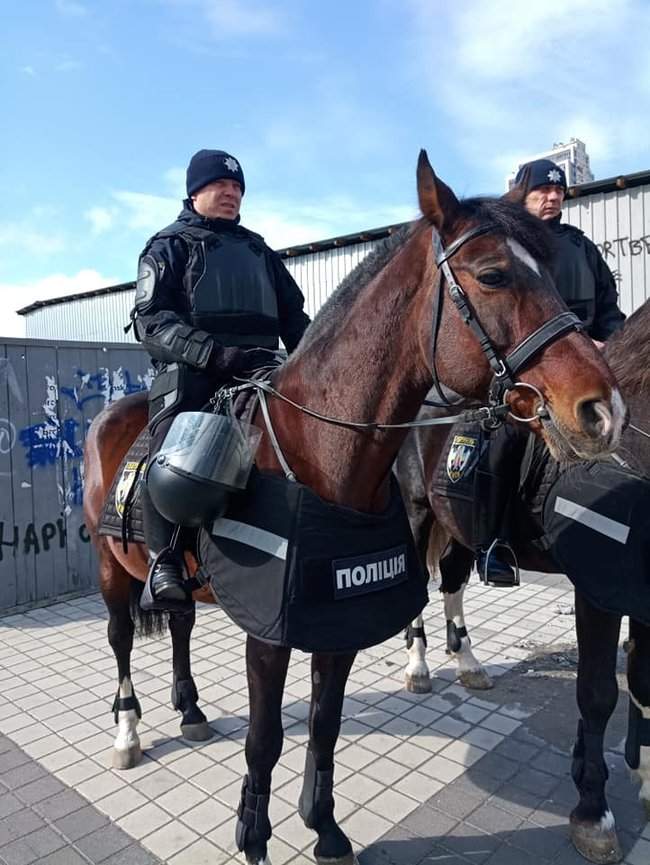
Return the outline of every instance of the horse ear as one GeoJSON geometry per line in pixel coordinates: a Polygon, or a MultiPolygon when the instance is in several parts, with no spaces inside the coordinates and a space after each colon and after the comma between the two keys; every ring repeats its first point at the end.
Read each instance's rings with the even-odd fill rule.
{"type": "Polygon", "coordinates": [[[443,182],[437,178],[429,162],[426,150],[422,149],[419,155],[417,170],[417,184],[419,203],[422,214],[439,232],[449,228],[454,222],[460,205],[453,191],[443,182]]]}
{"type": "Polygon", "coordinates": [[[512,187],[509,191],[502,196],[502,200],[508,201],[523,206],[525,201],[526,195],[524,187],[517,185],[512,187]]]}

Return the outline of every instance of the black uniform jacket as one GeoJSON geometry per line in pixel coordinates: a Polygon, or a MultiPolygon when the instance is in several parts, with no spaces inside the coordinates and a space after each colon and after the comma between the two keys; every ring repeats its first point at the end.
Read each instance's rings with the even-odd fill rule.
{"type": "Polygon", "coordinates": [[[551,268],[558,291],[568,306],[584,323],[588,334],[594,339],[604,341],[623,324],[625,316],[618,306],[618,294],[614,277],[594,243],[578,228],[561,222],[559,217],[549,223],[556,242],[556,249],[551,268]]]}

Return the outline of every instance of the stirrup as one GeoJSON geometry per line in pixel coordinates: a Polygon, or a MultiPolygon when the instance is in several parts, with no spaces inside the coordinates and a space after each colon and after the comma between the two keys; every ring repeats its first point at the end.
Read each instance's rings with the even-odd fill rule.
{"type": "Polygon", "coordinates": [[[486,585],[497,587],[516,587],[520,585],[520,573],[516,554],[511,545],[506,541],[502,541],[495,537],[487,550],[482,554],[484,557],[483,568],[478,570],[480,582],[486,585]],[[506,549],[514,563],[513,571],[512,575],[503,573],[503,577],[488,576],[488,568],[490,557],[495,549],[506,549]]]}
{"type": "MultiPolygon", "coordinates": [[[[174,552],[173,547],[164,547],[156,556],[150,566],[139,603],[141,609],[145,611],[172,612],[188,612],[193,608],[194,602],[191,596],[191,587],[187,586],[187,596],[185,600],[180,600],[166,599],[162,597],[156,597],[152,588],[151,582],[153,573],[160,558],[165,554],[170,552],[174,552]]],[[[183,567],[182,561],[180,562],[181,570],[183,567]]]]}

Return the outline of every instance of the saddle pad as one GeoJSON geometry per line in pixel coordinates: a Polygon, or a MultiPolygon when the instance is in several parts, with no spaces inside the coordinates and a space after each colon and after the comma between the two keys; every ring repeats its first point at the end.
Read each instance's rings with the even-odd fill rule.
{"type": "Polygon", "coordinates": [[[364,513],[323,501],[304,485],[254,471],[245,495],[234,496],[225,515],[200,532],[198,549],[202,572],[211,578],[212,587],[223,609],[245,632],[271,643],[307,651],[348,652],[378,644],[402,630],[420,612],[428,600],[426,578],[420,564],[397,483],[391,477],[391,502],[383,514],[364,513]]]}
{"type": "Polygon", "coordinates": [[[612,462],[587,462],[564,469],[551,486],[544,503],[543,514],[544,536],[541,543],[580,592],[599,609],[628,616],[650,626],[650,481],[612,462]]]}
{"type": "Polygon", "coordinates": [[[146,427],[140,434],[124,457],[114,478],[108,495],[106,499],[98,531],[100,535],[110,536],[131,542],[144,543],[142,511],[139,492],[144,475],[149,446],[149,433],[146,427]]]}

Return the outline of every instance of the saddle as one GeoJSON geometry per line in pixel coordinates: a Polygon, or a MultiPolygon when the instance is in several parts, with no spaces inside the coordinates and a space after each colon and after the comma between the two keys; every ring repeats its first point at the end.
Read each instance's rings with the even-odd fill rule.
{"type": "MultiPolygon", "coordinates": [[[[97,534],[120,539],[126,552],[129,543],[145,543],[140,489],[144,480],[147,464],[150,437],[147,426],[135,440],[122,460],[114,478],[108,495],[105,502],[97,534]]],[[[232,412],[240,420],[250,423],[256,411],[259,399],[257,390],[250,389],[237,392],[232,404],[232,412]]],[[[251,378],[259,378],[269,375],[267,371],[262,371],[251,378]]]]}

